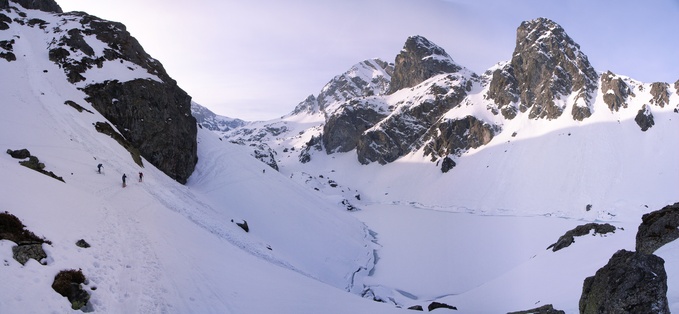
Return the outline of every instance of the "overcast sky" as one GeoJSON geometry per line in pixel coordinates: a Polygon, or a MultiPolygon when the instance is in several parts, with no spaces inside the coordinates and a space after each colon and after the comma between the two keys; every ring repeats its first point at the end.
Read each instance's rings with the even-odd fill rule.
{"type": "Polygon", "coordinates": [[[392,63],[409,35],[421,35],[445,49],[456,62],[480,74],[498,62],[511,59],[517,28],[521,22],[539,17],[547,17],[560,24],[581,47],[597,71],[602,72],[608,70],[646,82],[664,81],[672,84],[679,79],[679,0],[511,0],[195,0],[57,0],[64,11],[83,11],[105,19],[122,22],[152,56],[160,61],[169,73],[197,102],[222,115],[249,120],[266,120],[279,117],[292,111],[297,104],[311,94],[316,95],[327,82],[360,61],[376,57],[392,63]]]}

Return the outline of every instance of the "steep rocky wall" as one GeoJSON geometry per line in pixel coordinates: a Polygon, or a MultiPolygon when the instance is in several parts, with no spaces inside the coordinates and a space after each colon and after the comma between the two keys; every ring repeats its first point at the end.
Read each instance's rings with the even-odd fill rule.
{"type": "Polygon", "coordinates": [[[137,79],[125,82],[113,80],[89,84],[81,89],[88,95],[87,100],[98,111],[115,126],[128,142],[138,149],[142,156],[169,176],[184,184],[193,171],[197,162],[196,121],[191,114],[191,97],[186,94],[166,72],[161,64],[146,53],[137,40],[128,32],[123,24],[100,19],[84,13],[71,13],[71,17],[79,18],[81,27],[68,29],[52,29],[55,33],[55,41],[50,45],[49,58],[63,69],[69,81],[75,84],[84,82],[86,71],[95,67],[101,68],[106,61],[121,62],[126,61],[136,64],[159,79],[137,79]],[[92,35],[107,45],[102,55],[95,55],[95,51],[83,37],[92,35]]]}
{"type": "Polygon", "coordinates": [[[104,83],[91,85],[83,90],[90,96],[86,99],[101,113],[118,128],[120,132],[133,146],[137,147],[143,157],[174,179],[184,184],[193,171],[197,162],[196,123],[190,112],[190,97],[182,90],[175,85],[161,83],[150,80],[137,79],[129,82],[108,81],[104,83]]]}

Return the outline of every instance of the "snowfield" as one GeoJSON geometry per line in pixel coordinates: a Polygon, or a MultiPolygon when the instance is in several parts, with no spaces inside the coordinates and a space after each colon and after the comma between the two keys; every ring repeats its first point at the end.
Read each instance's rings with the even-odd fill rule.
{"type": "MultiPolygon", "coordinates": [[[[9,154],[0,154],[0,211],[16,215],[29,230],[53,243],[42,245],[49,258],[20,264],[12,258],[13,242],[0,239],[0,313],[72,313],[70,302],[50,288],[55,275],[63,269],[81,269],[88,280],[83,288],[92,295],[86,311],[102,313],[412,313],[406,308],[438,301],[457,307],[459,313],[506,313],[550,304],[569,313],[577,313],[583,280],[605,264],[613,253],[621,249],[634,250],[636,231],[643,214],[678,201],[679,114],[674,112],[679,96],[672,94],[669,106],[651,108],[656,125],[642,133],[633,118],[649,96],[640,91],[627,109],[612,114],[606,107],[596,107],[593,116],[580,123],[565,115],[554,121],[484,117],[504,130],[487,145],[456,157],[457,166],[445,174],[418,151],[387,165],[359,165],[354,152],[330,154],[314,150],[310,163],[300,164],[298,157],[302,146],[321,131],[322,116],[287,116],[276,123],[288,126],[287,134],[265,139],[276,152],[280,173],[252,157],[250,146],[233,144],[206,129],[198,129],[198,165],[186,185],[179,185],[146,161],[140,168],[116,141],[94,130],[93,123],[105,120],[46,55],[51,35],[38,28],[13,24],[11,30],[0,32],[0,40],[15,39],[16,62],[1,61],[0,150],[26,148],[65,182],[61,182],[20,165],[9,154]],[[608,222],[619,228],[613,234],[577,237],[573,245],[557,252],[546,249],[567,231],[586,222],[608,222]],[[80,112],[64,104],[68,99],[93,112],[80,112]],[[80,248],[74,243],[84,238],[92,247],[80,248]],[[121,175],[128,175],[128,187],[122,188],[121,175]],[[359,209],[347,212],[345,199],[359,209]],[[95,171],[98,163],[104,164],[102,175],[95,171]],[[249,232],[236,225],[247,221],[249,232]],[[136,180],[139,172],[145,173],[143,183],[136,180]],[[283,154],[282,148],[298,148],[283,154]]],[[[670,309],[679,313],[679,242],[675,241],[656,251],[667,263],[670,309]]],[[[113,62],[86,74],[87,84],[111,77],[119,79],[158,79],[140,68],[113,62]]],[[[26,10],[53,24],[67,23],[55,15],[26,10]]],[[[459,117],[478,112],[480,108],[462,106],[448,116],[459,117]]],[[[438,308],[437,313],[456,312],[438,308]]],[[[96,46],[96,38],[85,39],[96,46]]]]}

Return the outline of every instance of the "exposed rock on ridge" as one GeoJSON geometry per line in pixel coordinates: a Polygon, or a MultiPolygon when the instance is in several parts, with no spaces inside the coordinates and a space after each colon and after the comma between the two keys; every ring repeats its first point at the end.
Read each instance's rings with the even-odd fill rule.
{"type": "Polygon", "coordinates": [[[221,116],[217,116],[215,113],[204,107],[196,103],[192,102],[191,111],[193,116],[196,120],[199,125],[200,126],[212,131],[221,132],[225,132],[238,127],[244,126],[246,122],[240,119],[234,119],[221,116]]]}
{"type": "Polygon", "coordinates": [[[415,86],[436,75],[444,73],[455,73],[463,68],[459,67],[445,51],[422,36],[412,36],[407,39],[403,48],[396,58],[394,72],[389,88],[388,93],[390,94],[401,89],[415,86]]]}
{"type": "Polygon", "coordinates": [[[429,140],[424,150],[425,156],[432,155],[432,161],[440,157],[444,157],[451,154],[458,155],[471,148],[477,148],[490,142],[495,134],[495,128],[489,124],[482,121],[472,116],[468,116],[462,119],[455,119],[445,120],[437,123],[435,127],[431,128],[428,134],[429,140]]]}
{"type": "Polygon", "coordinates": [[[630,95],[634,96],[629,86],[626,84],[622,78],[617,76],[611,72],[609,70],[601,76],[601,90],[603,94],[603,101],[607,104],[609,109],[613,112],[617,112],[622,108],[628,108],[627,100],[630,95]]]}
{"type": "MultiPolygon", "coordinates": [[[[63,13],[61,8],[55,1],[51,0],[11,0],[19,4],[23,7],[27,9],[32,9],[55,13],[63,13]]],[[[2,1],[0,1],[0,8],[4,7],[2,1]]]]}
{"type": "Polygon", "coordinates": [[[407,101],[386,118],[378,123],[379,125],[368,130],[359,137],[357,148],[358,159],[360,163],[365,164],[376,161],[381,164],[389,163],[406,154],[419,148],[424,144],[423,137],[440,119],[445,113],[462,102],[471,88],[472,82],[469,78],[463,75],[449,74],[439,80],[434,81],[427,85],[423,95],[407,101]]]}
{"type": "Polygon", "coordinates": [[[506,118],[513,118],[516,114],[517,109],[523,113],[530,109],[529,118],[538,118],[555,119],[561,115],[567,104],[563,103],[560,98],[575,93],[576,95],[571,113],[574,119],[581,120],[591,115],[592,94],[596,89],[597,74],[580,48],[565,32],[559,25],[548,19],[541,18],[530,21],[523,22],[517,30],[516,46],[511,61],[502,68],[496,69],[493,73],[488,94],[489,98],[494,100],[506,118]],[[510,108],[518,104],[518,108],[510,108]]]}

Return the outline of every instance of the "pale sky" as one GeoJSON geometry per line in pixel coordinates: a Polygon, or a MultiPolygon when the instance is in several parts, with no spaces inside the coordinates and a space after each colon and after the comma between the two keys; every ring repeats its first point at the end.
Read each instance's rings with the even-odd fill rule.
{"type": "Polygon", "coordinates": [[[362,60],[377,57],[392,63],[409,35],[421,35],[445,49],[456,62],[480,74],[498,62],[510,60],[515,44],[516,29],[522,21],[544,16],[559,23],[581,48],[598,72],[610,71],[645,82],[665,81],[672,84],[679,79],[679,0],[380,0],[126,0],[56,0],[64,11],[84,11],[98,17],[123,23],[149,54],[160,61],[169,73],[194,100],[218,114],[246,120],[268,120],[287,114],[310,94],[316,95],[327,82],[362,60]]]}

